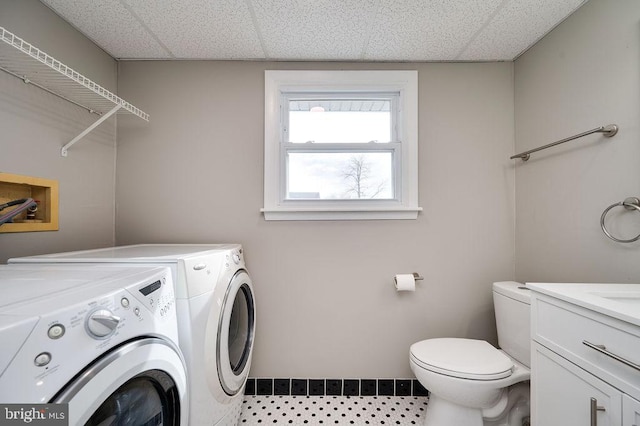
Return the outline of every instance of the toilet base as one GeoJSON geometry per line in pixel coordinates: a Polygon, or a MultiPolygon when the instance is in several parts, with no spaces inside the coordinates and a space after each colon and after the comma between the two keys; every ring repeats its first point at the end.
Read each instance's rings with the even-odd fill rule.
{"type": "Polygon", "coordinates": [[[502,411],[498,417],[489,419],[482,416],[486,413],[481,409],[466,407],[451,402],[432,393],[429,398],[423,426],[528,426],[530,421],[529,381],[522,382],[510,387],[504,396],[508,396],[508,403],[502,406],[502,411]]]}
{"type": "Polygon", "coordinates": [[[484,419],[484,426],[530,426],[530,384],[528,380],[527,382],[522,382],[510,387],[508,391],[508,404],[504,411],[498,418],[484,419]]]}
{"type": "Polygon", "coordinates": [[[460,406],[449,401],[438,397],[431,393],[425,415],[424,426],[483,426],[482,410],[474,408],[460,406]]]}

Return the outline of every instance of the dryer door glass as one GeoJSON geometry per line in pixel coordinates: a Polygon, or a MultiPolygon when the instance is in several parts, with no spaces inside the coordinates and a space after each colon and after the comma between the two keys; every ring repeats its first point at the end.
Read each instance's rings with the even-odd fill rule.
{"type": "Polygon", "coordinates": [[[172,425],[179,424],[179,404],[175,384],[169,375],[159,370],[152,370],[138,375],[125,383],[109,396],[89,419],[85,425],[89,426],[114,425],[130,426],[147,425],[172,425]]]}
{"type": "Polygon", "coordinates": [[[253,320],[252,316],[253,310],[251,306],[252,300],[249,287],[244,284],[236,294],[231,314],[229,328],[229,341],[228,345],[230,365],[233,372],[237,373],[241,372],[248,359],[250,349],[253,320]]]}
{"type": "Polygon", "coordinates": [[[228,285],[221,309],[220,318],[218,322],[218,333],[216,341],[216,347],[218,374],[222,387],[228,395],[234,395],[242,389],[249,371],[255,327],[255,308],[251,280],[246,271],[240,269],[232,278],[228,285]]]}

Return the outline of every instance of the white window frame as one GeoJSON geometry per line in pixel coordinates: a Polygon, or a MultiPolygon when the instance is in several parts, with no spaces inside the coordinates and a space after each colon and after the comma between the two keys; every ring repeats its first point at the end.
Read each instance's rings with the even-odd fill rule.
{"type": "MultiPolygon", "coordinates": [[[[418,206],[418,94],[417,71],[293,71],[267,70],[265,74],[265,142],[264,165],[264,206],[261,210],[266,220],[344,220],[383,219],[415,219],[422,208],[418,206]],[[359,93],[369,94],[399,92],[397,115],[393,120],[394,133],[399,140],[390,143],[368,144],[367,150],[390,151],[394,152],[394,199],[305,200],[286,199],[286,165],[287,152],[305,152],[305,144],[294,144],[284,140],[283,123],[288,108],[283,105],[287,93],[298,93],[359,93]]],[[[312,152],[339,152],[346,149],[361,149],[363,144],[324,144],[313,144],[312,152]]]]}

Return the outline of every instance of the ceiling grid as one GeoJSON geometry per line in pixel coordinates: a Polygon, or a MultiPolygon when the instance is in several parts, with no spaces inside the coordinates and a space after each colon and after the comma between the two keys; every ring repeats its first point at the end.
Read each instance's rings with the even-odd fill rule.
{"type": "Polygon", "coordinates": [[[424,62],[447,61],[512,61],[589,0],[283,0],[80,0],[40,0],[115,58],[121,60],[154,59],[324,61],[361,61],[424,62]]]}

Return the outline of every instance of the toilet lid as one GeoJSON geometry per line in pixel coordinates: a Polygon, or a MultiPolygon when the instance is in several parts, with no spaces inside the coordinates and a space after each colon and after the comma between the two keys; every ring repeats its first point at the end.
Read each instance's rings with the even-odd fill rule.
{"type": "Polygon", "coordinates": [[[496,380],[510,376],[514,365],[511,359],[487,342],[482,340],[454,338],[439,338],[425,340],[411,345],[410,352],[412,360],[421,367],[434,372],[460,378],[479,380],[496,380]]]}

